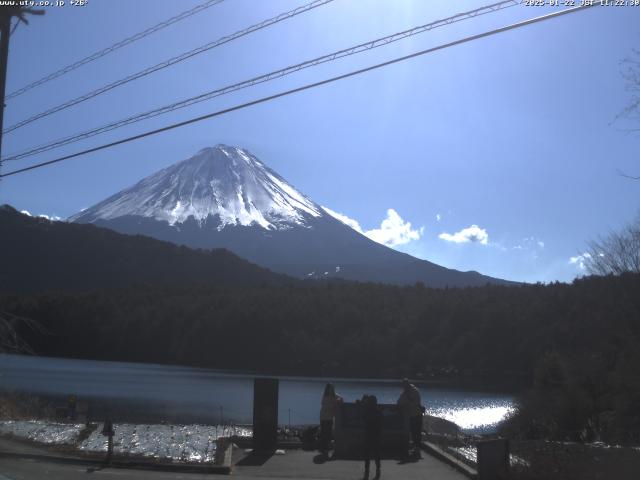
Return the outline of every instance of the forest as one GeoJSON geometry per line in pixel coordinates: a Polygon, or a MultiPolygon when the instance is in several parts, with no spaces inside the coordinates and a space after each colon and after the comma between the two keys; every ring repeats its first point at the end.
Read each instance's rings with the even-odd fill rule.
{"type": "Polygon", "coordinates": [[[3,327],[36,355],[92,359],[179,364],[259,373],[397,378],[404,375],[420,381],[487,388],[499,387],[522,392],[519,411],[504,427],[513,436],[640,443],[640,293],[640,274],[631,272],[578,278],[570,284],[561,283],[436,289],[419,283],[407,287],[340,281],[294,280],[251,264],[226,251],[196,251],[139,236],[128,236],[87,225],[75,225],[28,217],[4,206],[0,210],[0,233],[7,246],[1,251],[3,269],[0,278],[0,315],[3,327]]]}
{"type": "Polygon", "coordinates": [[[491,286],[461,289],[431,289],[419,284],[412,287],[394,287],[377,284],[325,283],[239,288],[219,286],[159,287],[147,285],[123,289],[103,289],[86,292],[3,296],[0,301],[2,311],[37,322],[39,329],[25,328],[18,332],[38,355],[96,359],[167,363],[282,374],[388,377],[408,376],[428,380],[535,387],[522,405],[535,404],[534,414],[544,412],[550,393],[559,395],[574,419],[560,426],[555,419],[549,426],[518,425],[520,431],[530,430],[529,434],[583,439],[600,437],[604,422],[615,438],[632,441],[640,428],[630,429],[628,425],[640,426],[640,382],[637,367],[640,363],[640,275],[630,273],[617,276],[583,278],[570,284],[529,285],[517,287],[491,286]]]}

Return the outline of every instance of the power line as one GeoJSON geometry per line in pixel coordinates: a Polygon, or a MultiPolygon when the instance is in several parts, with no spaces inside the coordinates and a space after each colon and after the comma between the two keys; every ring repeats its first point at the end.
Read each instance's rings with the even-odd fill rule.
{"type": "Polygon", "coordinates": [[[17,160],[66,145],[166,113],[259,84],[289,75],[301,70],[370,50],[440,27],[521,4],[519,0],[507,0],[439,20],[407,30],[341,50],[247,80],[220,88],[139,114],[134,115],[109,124],[44,144],[6,157],[3,161],[17,160]]]}
{"type": "Polygon", "coordinates": [[[358,75],[394,64],[451,47],[536,23],[590,8],[597,4],[586,4],[581,6],[566,9],[530,19],[496,29],[466,37],[458,40],[427,49],[337,76],[265,97],[211,113],[173,124],[160,128],[105,144],[51,160],[16,170],[0,175],[0,178],[14,175],[98,151],[122,144],[127,143],[181,127],[269,101],[358,75]]]}
{"type": "Polygon", "coordinates": [[[96,52],[75,62],[65,66],[56,71],[37,80],[7,95],[5,99],[10,99],[18,96],[32,89],[68,73],[84,65],[109,54],[119,49],[154,33],[171,25],[203,11],[224,1],[225,0],[207,0],[207,1],[142,31],[124,39],[110,46],[96,52]]]}
{"type": "Polygon", "coordinates": [[[3,133],[8,133],[40,119],[61,111],[133,81],[178,63],[252,33],[334,1],[335,0],[315,0],[309,3],[278,15],[227,36],[223,37],[169,59],[113,82],[80,96],[32,116],[6,128],[3,133]]]}

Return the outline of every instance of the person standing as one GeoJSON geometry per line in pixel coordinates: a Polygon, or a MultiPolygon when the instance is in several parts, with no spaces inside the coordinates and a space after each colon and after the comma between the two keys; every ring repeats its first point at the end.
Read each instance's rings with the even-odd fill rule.
{"type": "Polygon", "coordinates": [[[332,437],[333,426],[334,420],[339,403],[342,402],[342,398],[336,394],[334,385],[328,382],[325,387],[321,402],[320,417],[320,450],[324,453],[328,453],[329,447],[332,437]]]}
{"type": "Polygon", "coordinates": [[[398,400],[397,404],[401,412],[408,420],[412,443],[415,451],[420,451],[423,424],[422,417],[424,410],[421,403],[421,398],[419,390],[405,378],[402,382],[403,391],[398,400]]]}
{"type": "Polygon", "coordinates": [[[377,403],[377,398],[373,395],[364,395],[362,399],[362,404],[364,427],[364,459],[365,465],[364,480],[369,479],[370,466],[370,462],[372,455],[376,466],[376,472],[375,479],[379,479],[381,475],[380,454],[380,437],[382,426],[382,414],[377,403]]]}

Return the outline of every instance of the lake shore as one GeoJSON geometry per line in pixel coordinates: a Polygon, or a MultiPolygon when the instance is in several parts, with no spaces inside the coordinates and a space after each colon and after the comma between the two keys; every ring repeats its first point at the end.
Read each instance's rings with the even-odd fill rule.
{"type": "MultiPolygon", "coordinates": [[[[50,403],[52,408],[65,407],[69,395],[75,395],[78,399],[89,403],[91,420],[102,421],[107,411],[118,412],[118,421],[157,423],[164,421],[171,423],[237,424],[248,423],[252,420],[254,374],[241,374],[181,366],[60,359],[56,358],[0,355],[0,370],[3,374],[3,391],[42,397],[42,403],[50,403]]],[[[354,401],[364,394],[376,394],[380,403],[395,404],[401,392],[399,381],[391,379],[295,377],[279,377],[279,424],[284,425],[317,424],[320,401],[325,384],[329,381],[334,383],[339,394],[347,401],[354,401]]],[[[430,383],[416,382],[421,392],[423,402],[429,413],[457,423],[464,429],[493,428],[514,406],[513,394],[478,389],[450,388],[430,383]]]]}

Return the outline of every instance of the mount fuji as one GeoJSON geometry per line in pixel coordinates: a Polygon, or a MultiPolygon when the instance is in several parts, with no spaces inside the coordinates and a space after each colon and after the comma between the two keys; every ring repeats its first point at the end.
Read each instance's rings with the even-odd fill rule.
{"type": "Polygon", "coordinates": [[[194,248],[210,249],[225,248],[256,264],[300,278],[338,277],[343,279],[398,284],[421,282],[428,286],[478,286],[488,283],[511,284],[506,281],[482,275],[475,271],[463,272],[446,268],[391,249],[373,241],[336,219],[311,199],[298,190],[245,149],[220,144],[201,150],[192,157],[150,175],[136,184],[69,218],[73,222],[94,224],[128,234],[141,234],[194,248]]]}

